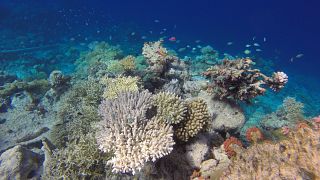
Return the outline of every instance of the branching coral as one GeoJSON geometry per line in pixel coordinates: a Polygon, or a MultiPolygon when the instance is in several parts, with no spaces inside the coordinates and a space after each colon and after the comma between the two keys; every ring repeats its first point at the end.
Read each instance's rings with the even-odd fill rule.
{"type": "Polygon", "coordinates": [[[53,151],[49,161],[45,170],[47,174],[45,174],[46,178],[51,179],[61,179],[59,178],[68,179],[80,179],[91,178],[89,179],[101,178],[104,176],[106,163],[110,158],[110,154],[106,154],[99,151],[95,138],[92,134],[89,134],[85,136],[80,136],[78,140],[68,143],[66,147],[58,150],[53,151]]]}
{"type": "Polygon", "coordinates": [[[261,73],[259,69],[252,69],[252,65],[255,63],[249,58],[243,58],[245,59],[228,60],[224,60],[222,64],[213,66],[203,73],[205,76],[210,77],[213,83],[211,87],[220,98],[228,98],[238,100],[248,101],[256,96],[264,94],[266,90],[262,85],[266,85],[276,91],[277,91],[284,87],[288,80],[287,75],[282,72],[275,72],[271,78],[261,73]]]}
{"type": "Polygon", "coordinates": [[[186,119],[177,125],[177,129],[175,131],[177,138],[181,140],[186,142],[187,141],[191,138],[198,134],[207,124],[209,120],[209,115],[207,107],[207,105],[204,101],[200,99],[197,99],[187,103],[188,109],[186,119]]]}
{"type": "Polygon", "coordinates": [[[157,110],[157,116],[159,116],[164,119],[164,121],[168,124],[177,124],[186,118],[187,107],[183,100],[176,95],[172,93],[166,92],[161,92],[157,94],[156,94],[153,99],[153,104],[156,106],[157,110]]]}
{"type": "Polygon", "coordinates": [[[223,179],[237,179],[241,180],[254,179],[320,179],[320,173],[319,169],[320,161],[320,151],[319,147],[320,139],[320,131],[305,126],[305,127],[296,129],[295,131],[290,132],[287,140],[281,141],[278,143],[271,143],[255,144],[246,150],[239,152],[230,167],[225,172],[223,179]]]}
{"type": "Polygon", "coordinates": [[[99,129],[96,136],[97,141],[101,150],[105,152],[114,152],[114,157],[107,163],[112,164],[113,172],[130,173],[134,174],[142,169],[145,163],[150,160],[154,161],[168,154],[172,151],[174,143],[173,138],[173,130],[169,125],[162,123],[156,119],[148,120],[145,115],[147,110],[151,107],[152,100],[151,95],[147,90],[142,92],[125,92],[118,95],[117,99],[103,101],[99,108],[99,112],[103,119],[98,126],[99,129]]]}
{"type": "Polygon", "coordinates": [[[101,78],[100,83],[106,86],[106,88],[103,94],[103,97],[107,99],[112,99],[117,97],[119,93],[124,92],[136,92],[139,90],[138,85],[138,78],[129,76],[130,77],[124,77],[120,76],[116,78],[111,78],[105,77],[101,78]]]}
{"type": "Polygon", "coordinates": [[[260,122],[261,126],[266,129],[273,129],[280,128],[285,126],[289,126],[292,127],[299,121],[304,119],[303,112],[303,107],[304,107],[303,103],[296,101],[295,98],[289,97],[288,97],[284,99],[283,103],[277,110],[277,111],[270,114],[264,116],[260,122]]]}

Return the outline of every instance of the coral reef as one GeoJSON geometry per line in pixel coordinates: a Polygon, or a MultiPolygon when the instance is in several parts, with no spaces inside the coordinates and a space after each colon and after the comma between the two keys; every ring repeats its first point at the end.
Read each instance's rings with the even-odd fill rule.
{"type": "Polygon", "coordinates": [[[218,97],[222,99],[224,98],[244,101],[248,101],[253,98],[259,95],[263,95],[266,90],[262,85],[266,85],[276,91],[281,90],[288,81],[287,75],[282,72],[275,72],[272,77],[268,77],[261,73],[259,69],[252,69],[252,65],[255,63],[249,58],[243,58],[245,59],[227,60],[223,60],[222,64],[213,66],[203,73],[206,77],[210,77],[212,81],[211,87],[214,92],[218,97]]]}
{"type": "Polygon", "coordinates": [[[105,152],[114,152],[114,156],[107,162],[112,165],[113,172],[130,173],[134,174],[142,169],[145,163],[151,160],[154,161],[168,154],[172,151],[174,143],[173,138],[173,132],[172,127],[163,123],[156,119],[148,120],[146,117],[146,112],[151,106],[151,94],[147,90],[142,92],[125,92],[118,95],[117,99],[111,100],[104,100],[99,108],[99,112],[103,119],[99,124],[96,137],[100,149],[105,152]]]}
{"type": "Polygon", "coordinates": [[[103,94],[103,97],[107,99],[113,99],[117,97],[119,93],[124,92],[136,92],[139,90],[138,85],[138,77],[130,77],[132,76],[124,77],[120,76],[116,78],[112,78],[104,77],[100,79],[100,83],[106,86],[105,90],[103,94]]]}
{"type": "Polygon", "coordinates": [[[302,120],[306,118],[304,117],[303,113],[303,109],[304,105],[300,102],[296,101],[295,98],[289,97],[288,97],[284,99],[283,103],[277,110],[277,111],[270,114],[265,115],[260,122],[260,125],[265,129],[275,129],[287,126],[293,127],[297,122],[302,120]]]}
{"type": "Polygon", "coordinates": [[[187,107],[184,101],[176,95],[172,93],[164,92],[160,92],[153,97],[153,103],[156,108],[157,114],[157,116],[162,118],[167,124],[177,124],[181,122],[181,121],[185,119],[187,111],[187,107]]]}
{"type": "Polygon", "coordinates": [[[319,142],[320,136],[320,132],[307,126],[289,132],[288,139],[275,143],[269,143],[255,144],[247,149],[239,152],[230,166],[226,170],[222,179],[258,179],[262,178],[273,179],[319,179],[320,177],[319,167],[320,161],[319,142]]]}
{"type": "Polygon", "coordinates": [[[188,111],[185,120],[178,124],[176,130],[175,129],[175,134],[178,139],[183,141],[187,141],[191,138],[195,136],[207,125],[209,121],[209,117],[207,105],[204,100],[198,99],[197,99],[187,102],[188,111]]]}

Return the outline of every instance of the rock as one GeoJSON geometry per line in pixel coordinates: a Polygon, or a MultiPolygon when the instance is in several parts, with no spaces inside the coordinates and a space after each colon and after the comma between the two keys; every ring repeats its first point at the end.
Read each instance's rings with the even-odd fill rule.
{"type": "Polygon", "coordinates": [[[16,180],[35,179],[39,179],[40,173],[39,174],[41,160],[39,155],[19,145],[18,145],[4,152],[0,157],[0,175],[1,179],[6,180],[16,180]]]}
{"type": "Polygon", "coordinates": [[[194,168],[199,168],[201,163],[209,153],[208,139],[203,135],[199,135],[194,141],[187,145],[186,146],[186,158],[191,166],[194,168]]]}
{"type": "Polygon", "coordinates": [[[237,104],[230,102],[217,99],[216,99],[211,95],[204,91],[199,92],[199,98],[202,98],[207,104],[209,112],[212,118],[212,122],[209,126],[210,131],[211,130],[218,131],[229,131],[238,132],[244,124],[245,122],[245,117],[243,112],[241,108],[237,104]]]}

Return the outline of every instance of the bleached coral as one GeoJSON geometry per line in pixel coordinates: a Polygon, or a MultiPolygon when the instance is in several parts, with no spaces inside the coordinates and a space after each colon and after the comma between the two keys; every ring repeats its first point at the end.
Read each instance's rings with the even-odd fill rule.
{"type": "Polygon", "coordinates": [[[127,91],[126,92],[130,91],[131,92],[136,92],[139,90],[138,85],[138,77],[130,77],[132,76],[124,77],[120,76],[116,78],[113,78],[103,77],[100,79],[100,83],[106,86],[105,90],[103,94],[103,97],[108,99],[112,99],[117,97],[119,93],[123,92],[127,91]]]}
{"type": "Polygon", "coordinates": [[[98,131],[96,137],[100,149],[105,152],[114,152],[114,157],[107,163],[112,164],[113,172],[130,173],[134,174],[142,169],[145,163],[151,160],[154,161],[168,154],[172,151],[174,143],[173,138],[173,131],[171,126],[160,122],[159,120],[155,119],[150,120],[146,118],[146,112],[151,106],[152,99],[151,98],[151,94],[147,90],[142,92],[126,92],[119,94],[117,98],[113,100],[104,100],[100,106],[99,112],[103,119],[98,126],[98,131]]]}
{"type": "Polygon", "coordinates": [[[186,118],[187,107],[183,100],[176,95],[172,93],[166,92],[161,92],[157,94],[156,94],[153,99],[153,103],[156,107],[157,109],[157,116],[158,116],[162,117],[167,124],[177,124],[186,118]]]}

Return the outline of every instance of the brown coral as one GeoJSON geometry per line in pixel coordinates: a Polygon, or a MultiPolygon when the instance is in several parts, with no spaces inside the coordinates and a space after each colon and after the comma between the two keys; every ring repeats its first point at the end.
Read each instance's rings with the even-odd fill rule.
{"type": "Polygon", "coordinates": [[[271,143],[255,144],[237,155],[232,164],[225,172],[223,179],[239,179],[239,180],[256,179],[320,179],[320,173],[319,169],[320,161],[320,151],[319,147],[320,139],[320,131],[305,126],[304,128],[299,128],[294,131],[289,132],[288,139],[281,141],[278,143],[271,143]]]}
{"type": "Polygon", "coordinates": [[[157,116],[158,116],[162,117],[167,124],[176,124],[180,122],[185,119],[187,110],[187,107],[183,100],[173,93],[165,92],[161,92],[156,95],[155,95],[153,99],[153,104],[156,106],[157,110],[157,116]]]}
{"type": "Polygon", "coordinates": [[[254,65],[254,63],[251,59],[247,58],[231,60],[224,60],[221,65],[216,65],[208,69],[203,75],[210,77],[213,83],[214,90],[220,98],[228,98],[237,100],[248,101],[256,96],[264,94],[266,90],[262,85],[266,85],[277,91],[284,87],[287,82],[287,77],[284,73],[280,72],[274,73],[273,77],[269,77],[261,73],[259,69],[252,69],[252,65],[254,65]]]}
{"type": "Polygon", "coordinates": [[[197,135],[207,124],[209,120],[209,115],[207,105],[204,101],[200,99],[197,99],[190,102],[188,102],[188,110],[187,115],[185,120],[178,124],[178,126],[175,132],[178,139],[179,139],[186,142],[187,141],[191,138],[197,135]]]}

